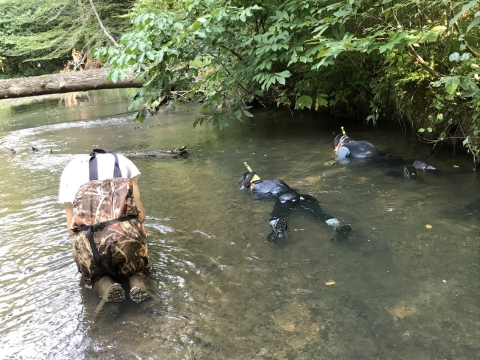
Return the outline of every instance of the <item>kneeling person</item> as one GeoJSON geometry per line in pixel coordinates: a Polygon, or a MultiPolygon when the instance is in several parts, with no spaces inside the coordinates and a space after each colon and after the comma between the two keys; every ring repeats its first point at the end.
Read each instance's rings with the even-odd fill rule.
{"type": "Polygon", "coordinates": [[[130,160],[120,154],[108,153],[96,148],[91,154],[78,156],[65,167],[60,180],[59,200],[65,207],[68,231],[74,235],[73,246],[73,255],[79,271],[82,275],[87,287],[93,287],[106,302],[119,302],[125,299],[125,290],[114,279],[128,278],[130,286],[130,298],[137,303],[149,297],[149,290],[145,276],[148,271],[148,259],[147,234],[142,224],[145,219],[145,211],[143,207],[138,186],[139,170],[130,160]]]}

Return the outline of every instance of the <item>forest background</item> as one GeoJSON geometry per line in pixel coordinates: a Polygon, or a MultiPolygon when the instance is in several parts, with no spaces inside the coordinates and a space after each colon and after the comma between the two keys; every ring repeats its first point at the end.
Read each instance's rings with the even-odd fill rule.
{"type": "Polygon", "coordinates": [[[410,129],[435,146],[441,143],[464,147],[478,164],[480,160],[480,115],[479,64],[480,8],[478,1],[420,0],[308,0],[266,1],[232,0],[0,0],[0,79],[35,76],[102,66],[108,68],[107,79],[115,82],[133,74],[144,84],[131,97],[129,109],[136,110],[135,119],[143,122],[148,109],[153,112],[163,98],[175,96],[169,107],[183,101],[201,98],[204,115],[196,120],[195,125],[253,116],[250,111],[252,106],[276,106],[295,111],[314,111],[374,124],[383,119],[400,123],[404,129],[410,129]]]}

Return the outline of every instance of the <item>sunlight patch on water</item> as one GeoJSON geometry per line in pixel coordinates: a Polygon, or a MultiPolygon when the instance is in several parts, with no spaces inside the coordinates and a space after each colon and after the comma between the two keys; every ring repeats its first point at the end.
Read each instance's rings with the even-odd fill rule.
{"type": "Polygon", "coordinates": [[[204,231],[200,230],[194,230],[193,233],[197,233],[203,236],[204,237],[209,239],[216,238],[216,236],[215,235],[211,235],[204,231]]]}
{"type": "Polygon", "coordinates": [[[151,228],[156,230],[163,234],[166,234],[171,233],[175,231],[176,230],[171,227],[166,225],[160,224],[153,224],[149,222],[146,222],[145,225],[146,229],[151,228]]]}

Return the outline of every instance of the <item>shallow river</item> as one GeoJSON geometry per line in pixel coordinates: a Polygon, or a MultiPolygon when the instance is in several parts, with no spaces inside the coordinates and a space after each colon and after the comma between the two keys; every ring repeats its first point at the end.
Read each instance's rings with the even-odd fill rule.
{"type": "Polygon", "coordinates": [[[259,111],[253,119],[228,122],[229,126],[191,126],[200,109],[197,104],[185,105],[167,113],[164,109],[141,124],[132,122],[125,110],[127,99],[123,90],[41,100],[28,104],[0,108],[0,289],[0,357],[8,359],[431,359],[478,359],[480,349],[479,270],[480,249],[479,179],[472,170],[471,159],[463,153],[454,158],[451,150],[440,149],[427,158],[431,148],[388,124],[365,130],[347,126],[349,137],[372,141],[380,150],[408,159],[422,159],[439,167],[438,173],[421,173],[416,181],[402,178],[402,167],[373,162],[340,164],[333,162],[332,141],[343,122],[330,123],[319,116],[295,115],[273,111],[259,111]],[[60,173],[74,154],[89,153],[94,146],[121,152],[177,148],[185,144],[191,155],[186,159],[132,159],[142,173],[139,183],[146,212],[151,271],[149,278],[154,297],[138,305],[128,300],[120,304],[106,304],[97,316],[93,315],[100,300],[95,291],[84,288],[72,256],[72,236],[66,232],[63,208],[57,201],[60,173]],[[267,241],[269,216],[273,202],[255,200],[249,193],[238,190],[238,178],[245,172],[244,160],[264,179],[280,178],[293,187],[318,198],[325,212],[348,221],[354,230],[349,242],[331,242],[329,227],[295,211],[286,238],[276,244],[267,241]]]}

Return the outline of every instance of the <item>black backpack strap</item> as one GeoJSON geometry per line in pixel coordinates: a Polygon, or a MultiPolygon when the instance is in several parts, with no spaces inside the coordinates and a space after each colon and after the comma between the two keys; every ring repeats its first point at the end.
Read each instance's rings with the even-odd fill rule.
{"type": "MultiPolygon", "coordinates": [[[[90,153],[89,168],[89,179],[90,181],[94,180],[98,180],[98,161],[97,163],[96,153],[107,153],[105,150],[101,149],[95,149],[90,153]]],[[[118,157],[116,153],[114,152],[108,152],[110,153],[114,156],[115,160],[114,171],[113,177],[116,178],[122,177],[121,171],[119,165],[118,157]]]]}
{"type": "Polygon", "coordinates": [[[98,250],[94,241],[92,230],[92,226],[89,226],[86,233],[86,237],[88,238],[92,251],[96,265],[100,268],[102,267],[102,263],[100,254],[99,254],[98,250]]]}
{"type": "Polygon", "coordinates": [[[115,223],[126,221],[134,219],[138,216],[134,215],[126,215],[121,217],[103,222],[90,225],[85,225],[75,229],[75,232],[86,231],[86,236],[89,241],[90,246],[93,254],[96,265],[100,268],[102,267],[101,257],[94,241],[93,232],[97,231],[115,223]]]}
{"type": "Polygon", "coordinates": [[[114,174],[114,178],[117,178],[122,177],[121,171],[119,165],[118,157],[116,152],[108,152],[111,153],[115,158],[114,174]]]}
{"type": "Polygon", "coordinates": [[[100,149],[92,149],[94,150],[90,153],[89,168],[89,179],[90,181],[94,180],[98,180],[98,164],[96,156],[96,153],[106,153],[104,150],[100,149]]]}

